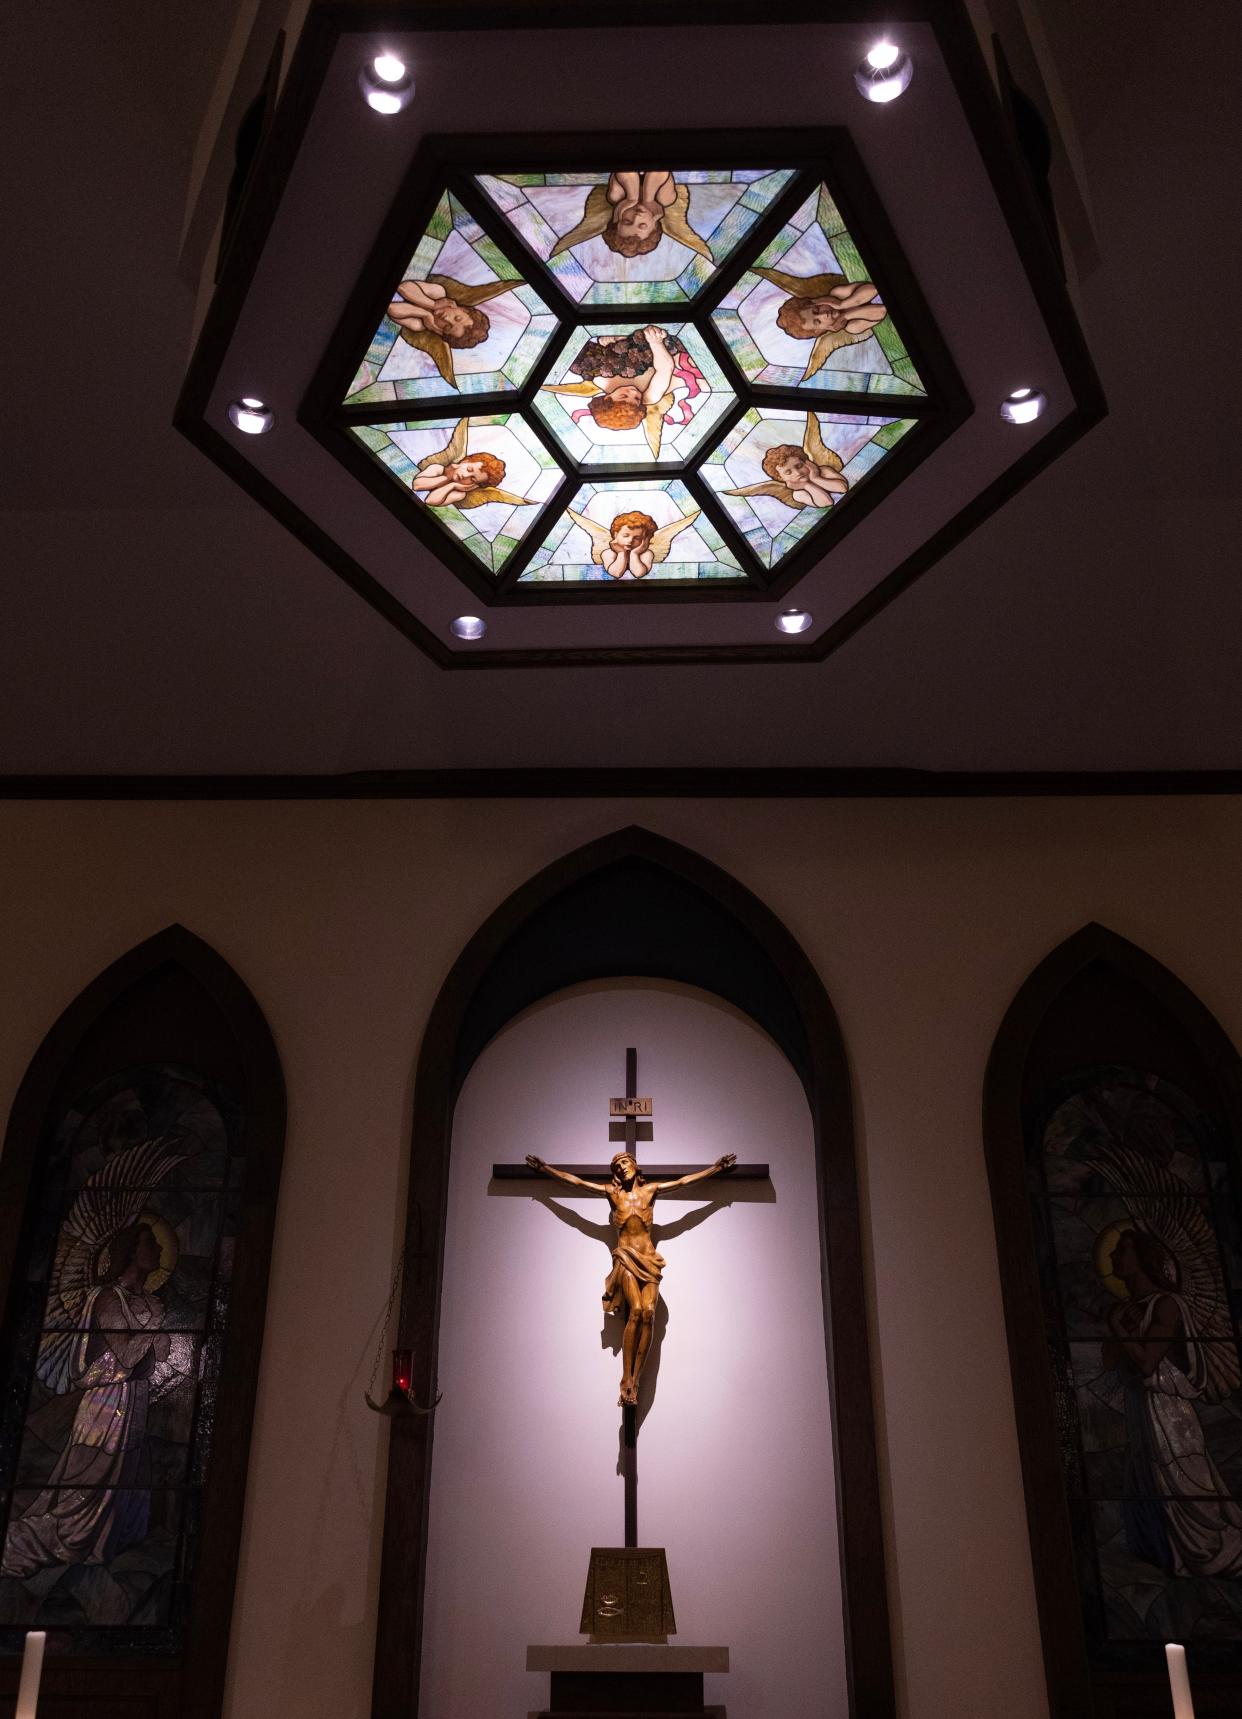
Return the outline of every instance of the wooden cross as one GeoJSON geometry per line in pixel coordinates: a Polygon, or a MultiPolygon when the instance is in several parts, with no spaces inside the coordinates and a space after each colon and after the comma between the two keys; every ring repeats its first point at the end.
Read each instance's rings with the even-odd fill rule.
{"type": "MultiPolygon", "coordinates": [[[[637,1159],[637,1143],[653,1140],[653,1099],[637,1095],[637,1050],[631,1046],[626,1052],[626,1095],[609,1100],[609,1139],[637,1159]]],[[[637,1413],[635,1405],[624,1405],[622,1427],[622,1470],[624,1482],[625,1547],[637,1548],[637,1413]]],[[[493,1164],[492,1173],[494,1181],[544,1180],[543,1173],[524,1164],[493,1164]]],[[[574,1165],[559,1167],[584,1180],[603,1183],[612,1179],[612,1164],[574,1165]]],[[[646,1166],[653,1179],[677,1178],[710,1167],[706,1165],[677,1165],[662,1164],[646,1166]]],[[[736,1164],[728,1172],[728,1180],[767,1180],[769,1172],[768,1164],[736,1164]]],[[[692,1185],[681,1197],[696,1199],[705,1197],[706,1190],[692,1185]]]]}

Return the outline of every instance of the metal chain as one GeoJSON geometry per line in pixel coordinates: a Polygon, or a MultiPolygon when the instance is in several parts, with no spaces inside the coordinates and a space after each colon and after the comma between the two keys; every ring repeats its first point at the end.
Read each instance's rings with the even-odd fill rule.
{"type": "Polygon", "coordinates": [[[405,1251],[404,1246],[397,1263],[379,1335],[377,1350],[366,1394],[370,1397],[373,1393],[381,1363],[386,1351],[386,1338],[391,1322],[394,1305],[404,1272],[405,1260],[405,1251]]]}

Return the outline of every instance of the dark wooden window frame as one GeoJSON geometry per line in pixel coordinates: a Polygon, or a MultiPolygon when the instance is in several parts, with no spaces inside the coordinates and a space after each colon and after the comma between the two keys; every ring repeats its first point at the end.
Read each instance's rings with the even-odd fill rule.
{"type": "MultiPolygon", "coordinates": [[[[39,1707],[97,1712],[106,1719],[217,1719],[222,1707],[252,1424],[263,1333],[272,1238],[284,1143],[286,1106],[283,1077],[271,1032],[254,997],[231,967],[210,946],[176,923],[116,960],[78,995],[45,1036],[16,1092],[0,1161],[0,1282],[9,1300],[25,1212],[52,1107],[64,1071],[85,1037],[136,986],[169,966],[180,969],[204,990],[232,1031],[243,1072],[244,1177],[217,1400],[213,1453],[204,1495],[192,1604],[183,1654],[60,1657],[51,1628],[39,1707]]],[[[0,1660],[0,1700],[16,1697],[20,1660],[9,1654],[0,1660]]]]}
{"type": "MultiPolygon", "coordinates": [[[[1131,1671],[1092,1669],[1078,1591],[1070,1515],[1060,1462],[1052,1365],[1046,1341],[1041,1290],[1025,1174],[1024,1084],[1028,1059],[1040,1027],[1066,989],[1088,968],[1100,963],[1155,1001],[1184,1035],[1213,1082],[1218,1107],[1229,1136],[1235,1187],[1241,1187],[1238,1153],[1242,1135],[1242,1058],[1212,1014],[1174,974],[1134,944],[1093,922],[1065,941],[1038,965],[1017,993],[997,1033],[986,1072],[983,1113],[984,1141],[998,1251],[1005,1267],[1000,1276],[1033,1568],[1049,1702],[1054,1719],[1167,1714],[1170,1700],[1163,1650],[1153,1642],[1148,1667],[1131,1671]]],[[[1210,1714],[1237,1712],[1242,1702],[1242,1670],[1194,1669],[1196,1708],[1210,1714]]]]}
{"type": "MultiPolygon", "coordinates": [[[[867,1319],[866,1292],[848,1066],[837,1020],[821,980],[802,948],[771,910],[725,871],[680,845],[633,826],[571,852],[531,878],[495,910],[465,946],[438,994],[423,1038],[416,1077],[406,1237],[406,1281],[402,1298],[401,1343],[413,1351],[413,1392],[418,1402],[434,1401],[454,1104],[468,1067],[502,1019],[480,1029],[477,1002],[495,966],[541,910],[608,869],[637,863],[690,888],[769,961],[793,1004],[794,1061],[806,1091],[814,1124],[827,1368],[830,1399],[850,1711],[852,1719],[895,1719],[895,1700],[867,1319]]],[[[434,1416],[394,1417],[388,1461],[372,1712],[375,1719],[418,1719],[434,1416]]],[[[552,955],[540,988],[545,995],[582,976],[570,955],[552,955]]],[[[663,969],[648,961],[628,970],[687,980],[687,968],[672,959],[663,969]]]]}

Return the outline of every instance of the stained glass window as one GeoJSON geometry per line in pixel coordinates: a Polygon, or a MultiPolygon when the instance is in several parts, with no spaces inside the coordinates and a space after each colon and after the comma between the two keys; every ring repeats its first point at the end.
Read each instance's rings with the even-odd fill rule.
{"type": "Polygon", "coordinates": [[[720,445],[711,452],[700,470],[762,564],[772,570],[829,516],[914,426],[914,421],[819,410],[811,411],[764,407],[749,409],[720,445]]]}
{"type": "Polygon", "coordinates": [[[503,604],[518,585],[576,586],[584,601],[613,584],[650,588],[707,581],[764,586],[799,574],[841,534],[830,522],[918,424],[943,410],[915,368],[869,255],[844,223],[829,164],[612,169],[581,139],[565,171],[493,171],[485,156],[447,169],[434,187],[434,213],[416,239],[336,422],[408,495],[410,526],[461,575],[468,573],[452,542],[496,582],[495,601],[503,604]],[[719,501],[701,509],[704,481],[719,501]],[[625,512],[645,520],[616,527],[625,512]]]}
{"type": "Polygon", "coordinates": [[[446,191],[391,298],[390,305],[346,394],[345,405],[511,392],[522,385],[556,328],[556,320],[533,286],[521,279],[515,267],[454,197],[446,191]]]}
{"type": "Polygon", "coordinates": [[[583,484],[564,513],[559,517],[521,575],[519,583],[560,583],[739,580],[744,577],[741,566],[680,479],[618,480],[583,484]]]}
{"type": "Polygon", "coordinates": [[[241,1188],[240,1119],[233,1097],[218,1084],[182,1067],[148,1064],[107,1079],[67,1109],[54,1133],[32,1201],[22,1284],[0,1418],[0,1483],[3,1487],[3,1551],[0,1557],[0,1627],[52,1626],[76,1632],[80,1651],[130,1644],[180,1646],[194,1564],[202,1491],[207,1478],[241,1188]]]}
{"type": "Polygon", "coordinates": [[[900,335],[826,185],[819,186],[724,297],[713,319],[743,374],[750,381],[764,386],[920,396],[925,391],[900,335]]]}
{"type": "Polygon", "coordinates": [[[499,573],[563,477],[560,468],[524,420],[513,413],[351,427],[351,433],[409,493],[412,505],[424,507],[489,573],[499,573]]]}
{"type": "Polygon", "coordinates": [[[620,323],[576,329],[559,353],[535,398],[535,407],[571,460],[578,464],[616,466],[682,462],[701,446],[736,399],[723,373],[693,324],[671,322],[656,324],[620,323]]]}
{"type": "Polygon", "coordinates": [[[1235,1649],[1242,1626],[1242,1375],[1235,1323],[1242,1309],[1242,1250],[1228,1144],[1213,1121],[1187,1094],[1161,1076],[1124,1066],[1102,1065],[1076,1072],[1044,1094],[1029,1146],[1027,1170],[1049,1344],[1053,1355],[1064,1468],[1088,1628],[1098,1652],[1137,1642],[1186,1641],[1235,1649]]]}
{"type": "Polygon", "coordinates": [[[792,169],[736,169],[565,173],[482,174],[477,181],[525,245],[547,267],[570,299],[584,306],[683,303],[694,297],[731,255],[792,177],[792,169]]]}

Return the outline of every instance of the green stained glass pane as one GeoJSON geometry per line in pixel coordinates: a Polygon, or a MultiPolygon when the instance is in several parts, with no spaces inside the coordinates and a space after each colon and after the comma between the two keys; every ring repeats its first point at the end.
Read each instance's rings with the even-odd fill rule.
{"type": "Polygon", "coordinates": [[[748,411],[707,459],[700,470],[765,568],[774,569],[810,534],[830,525],[836,511],[914,426],[915,421],[832,412],[755,408],[748,411]]]}
{"type": "Polygon", "coordinates": [[[925,389],[898,330],[826,186],[812,192],[722,300],[712,319],[746,380],[763,386],[843,392],[924,395],[925,389]]]}
{"type": "Polygon", "coordinates": [[[519,578],[520,584],[603,585],[659,582],[744,581],[743,569],[680,479],[615,480],[583,483],[565,512],[558,516],[519,578]]]}
{"type": "Polygon", "coordinates": [[[583,306],[683,303],[711,279],[742,242],[792,177],[793,169],[673,170],[669,171],[479,175],[477,183],[527,247],[544,263],[570,298],[583,306]]]}
{"type": "Polygon", "coordinates": [[[515,268],[452,194],[443,194],[414,253],[390,297],[389,306],[346,393],[345,405],[508,393],[522,386],[556,329],[556,318],[532,285],[523,282],[515,268]]]}
{"type": "Polygon", "coordinates": [[[411,506],[423,507],[491,574],[499,574],[517,544],[522,541],[563,478],[561,469],[528,425],[514,413],[390,424],[350,426],[350,433],[409,496],[411,506]]]}

